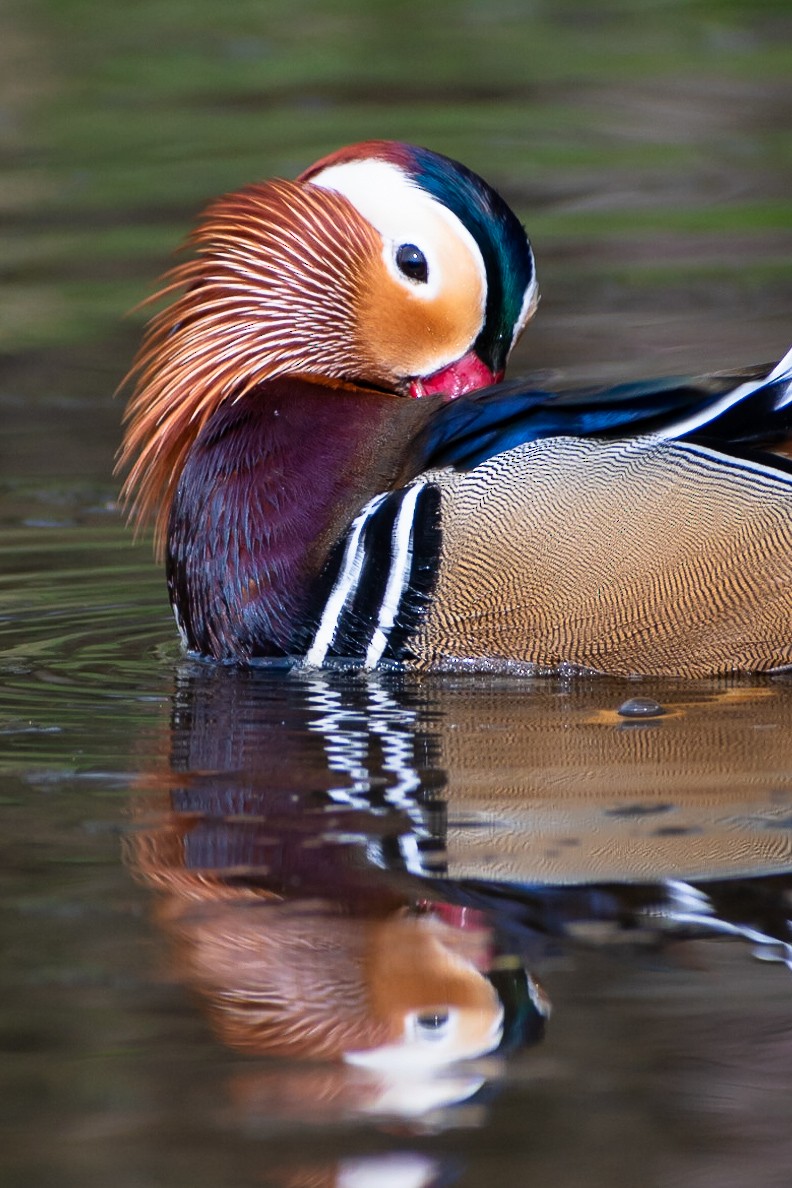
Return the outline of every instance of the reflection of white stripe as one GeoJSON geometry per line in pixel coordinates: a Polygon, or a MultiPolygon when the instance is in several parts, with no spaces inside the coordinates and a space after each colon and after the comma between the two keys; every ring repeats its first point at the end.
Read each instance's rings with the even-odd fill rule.
{"type": "Polygon", "coordinates": [[[390,572],[379,612],[378,621],[366,654],[365,667],[372,668],[378,663],[387,645],[389,632],[393,627],[401,598],[408,581],[413,552],[413,525],[416,503],[426,483],[418,482],[407,490],[393,528],[390,572]]]}
{"type": "Polygon", "coordinates": [[[350,593],[355,587],[360,576],[364,559],[364,548],[361,541],[362,534],[366,523],[387,497],[387,492],[377,496],[368,503],[352,523],[339,575],[328,599],[318,628],[311,647],[306,655],[304,663],[310,666],[320,666],[325,659],[337,627],[339,616],[350,593]]]}
{"type": "MultiPolygon", "coordinates": [[[[769,374],[763,379],[744,383],[729,392],[700,412],[685,420],[673,423],[664,429],[658,431],[657,436],[662,439],[669,439],[683,436],[690,433],[711,421],[731,407],[769,384],[788,377],[792,380],[792,351],[791,349],[769,374]]],[[[792,392],[788,389],[777,402],[776,409],[781,408],[792,399],[792,392]]]]}
{"type": "Polygon", "coordinates": [[[748,925],[732,923],[717,916],[712,902],[706,894],[690,884],[675,880],[668,880],[665,884],[669,893],[669,904],[660,907],[656,913],[682,925],[695,925],[723,934],[742,937],[761,947],[754,949],[754,955],[765,960],[781,960],[792,972],[792,945],[788,942],[758,930],[748,925]]]}

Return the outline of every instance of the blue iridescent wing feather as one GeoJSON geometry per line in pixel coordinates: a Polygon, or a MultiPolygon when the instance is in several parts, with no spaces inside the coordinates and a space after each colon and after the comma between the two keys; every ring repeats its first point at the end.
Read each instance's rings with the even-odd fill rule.
{"type": "Polygon", "coordinates": [[[611,438],[655,434],[664,438],[697,441],[740,456],[752,448],[770,447],[792,434],[792,358],[788,355],[776,368],[762,367],[743,372],[696,378],[669,378],[631,383],[603,389],[582,389],[560,394],[525,388],[524,382],[515,381],[479,391],[443,406],[434,416],[417,442],[423,467],[450,466],[460,470],[472,469],[488,458],[531,441],[554,436],[601,437],[611,438]]]}

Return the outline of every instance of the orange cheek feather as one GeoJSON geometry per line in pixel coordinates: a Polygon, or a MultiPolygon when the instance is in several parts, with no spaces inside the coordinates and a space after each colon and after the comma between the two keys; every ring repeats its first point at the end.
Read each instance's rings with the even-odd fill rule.
{"type": "Polygon", "coordinates": [[[361,354],[367,357],[378,381],[392,383],[413,376],[428,375],[463,355],[478,335],[483,317],[483,298],[481,281],[471,266],[445,270],[448,277],[442,292],[432,299],[427,299],[407,288],[391,275],[382,259],[374,261],[364,280],[357,320],[361,354]]]}

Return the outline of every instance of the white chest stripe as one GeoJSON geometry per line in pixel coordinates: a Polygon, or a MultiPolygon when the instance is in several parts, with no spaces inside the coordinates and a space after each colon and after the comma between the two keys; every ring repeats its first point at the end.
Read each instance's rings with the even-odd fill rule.
{"type": "Polygon", "coordinates": [[[418,481],[399,493],[386,492],[374,498],[363,508],[350,527],[338,576],[325,604],[317,631],[304,659],[305,666],[322,666],[333,645],[344,615],[354,605],[361,579],[373,560],[367,546],[367,527],[386,499],[397,494],[402,497],[390,533],[390,554],[384,591],[377,607],[372,608],[372,620],[376,613],[376,624],[372,621],[365,631],[368,641],[363,667],[376,668],[388,645],[389,636],[395,625],[404,594],[409,586],[414,554],[414,523],[418,501],[427,485],[425,481],[418,481]]]}
{"type": "Polygon", "coordinates": [[[311,666],[321,666],[332,643],[340,614],[349,595],[354,592],[362,569],[365,553],[361,539],[366,523],[387,497],[387,492],[377,496],[367,504],[352,523],[339,575],[324,608],[321,620],[312,644],[305,658],[305,664],[311,666]]]}
{"type": "Polygon", "coordinates": [[[379,662],[388,642],[388,633],[393,627],[403,592],[408,582],[413,553],[413,525],[417,500],[425,486],[425,482],[418,482],[409,488],[403,500],[393,528],[390,570],[376,626],[366,654],[365,667],[372,668],[379,662]]]}

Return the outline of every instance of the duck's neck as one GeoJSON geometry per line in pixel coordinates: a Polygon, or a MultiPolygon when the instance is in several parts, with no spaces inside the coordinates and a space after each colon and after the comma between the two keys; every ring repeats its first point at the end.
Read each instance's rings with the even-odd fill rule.
{"type": "Polygon", "coordinates": [[[410,401],[349,388],[331,388],[292,377],[268,382],[238,401],[221,406],[195,442],[183,471],[171,513],[168,541],[168,582],[174,610],[188,648],[203,655],[238,661],[299,651],[315,618],[320,575],[334,543],[367,500],[409,477],[408,443],[430,414],[434,401],[410,401]]]}

